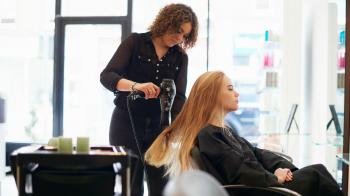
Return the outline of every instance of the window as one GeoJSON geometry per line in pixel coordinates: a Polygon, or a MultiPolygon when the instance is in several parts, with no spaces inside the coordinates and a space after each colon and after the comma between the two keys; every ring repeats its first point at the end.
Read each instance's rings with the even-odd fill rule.
{"type": "Polygon", "coordinates": [[[54,26],[54,15],[55,1],[51,0],[29,0],[27,1],[4,1],[5,6],[1,5],[0,20],[0,94],[6,98],[7,112],[7,141],[39,142],[46,141],[52,134],[52,98],[53,76],[53,48],[54,26]]]}
{"type": "MultiPolygon", "coordinates": [[[[69,8],[77,14],[84,14],[79,11],[88,11],[89,15],[80,15],[72,17],[64,16],[60,16],[56,18],[57,35],[56,33],[55,62],[54,99],[53,104],[54,111],[53,130],[54,136],[59,136],[63,135],[68,137],[89,136],[92,144],[108,144],[108,137],[110,117],[114,108],[113,100],[114,98],[113,94],[105,89],[100,83],[100,73],[105,67],[123,39],[131,33],[131,9],[125,9],[127,12],[126,16],[95,16],[95,11],[102,7],[107,5],[112,6],[112,1],[104,1],[104,5],[90,6],[97,2],[92,1],[88,1],[89,8],[94,9],[82,8],[73,3],[69,8]]],[[[130,7],[132,0],[126,1],[117,1],[122,8],[125,2],[130,7]]],[[[68,1],[62,1],[62,8],[64,14],[65,5],[68,1]]],[[[114,9],[113,13],[117,14],[120,7],[114,9]]]]}
{"type": "Polygon", "coordinates": [[[108,63],[121,41],[121,25],[67,25],[65,36],[64,88],[63,129],[63,134],[68,137],[89,136],[92,143],[103,144],[108,144],[109,128],[109,123],[114,107],[113,100],[114,98],[113,93],[103,88],[99,81],[100,73],[108,63]]]}
{"type": "Polygon", "coordinates": [[[128,1],[126,0],[73,0],[75,1],[69,0],[61,0],[62,2],[62,16],[126,16],[127,14],[127,5],[128,1]]]}

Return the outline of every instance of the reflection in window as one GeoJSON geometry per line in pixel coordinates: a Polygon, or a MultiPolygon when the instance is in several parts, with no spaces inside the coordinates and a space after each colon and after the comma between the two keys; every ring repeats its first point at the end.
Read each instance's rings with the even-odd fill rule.
{"type": "Polygon", "coordinates": [[[275,132],[279,132],[279,121],[278,117],[279,105],[279,91],[277,83],[278,72],[278,68],[280,64],[280,50],[278,44],[278,36],[282,30],[282,15],[283,5],[281,0],[274,0],[264,1],[255,0],[251,1],[235,1],[235,6],[229,6],[223,1],[216,1],[210,4],[210,17],[211,21],[210,25],[209,56],[209,70],[223,70],[239,86],[240,100],[240,110],[230,113],[226,118],[227,123],[235,128],[237,132],[243,136],[255,136],[267,133],[275,132]],[[269,66],[264,67],[264,56],[266,52],[274,51],[274,55],[269,56],[269,66]],[[265,31],[273,31],[276,36],[266,42],[265,31]],[[271,100],[267,103],[265,100],[271,100]]]}

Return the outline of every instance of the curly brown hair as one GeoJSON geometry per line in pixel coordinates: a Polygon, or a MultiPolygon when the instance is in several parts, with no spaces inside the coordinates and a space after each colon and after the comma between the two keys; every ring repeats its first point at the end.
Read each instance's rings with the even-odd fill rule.
{"type": "Polygon", "coordinates": [[[178,45],[184,49],[191,48],[196,44],[198,33],[198,20],[196,15],[190,7],[186,5],[182,4],[169,4],[160,10],[157,16],[149,28],[149,29],[153,37],[158,37],[162,36],[169,31],[173,32],[177,32],[182,24],[190,22],[192,27],[190,34],[184,38],[184,42],[178,45]]]}

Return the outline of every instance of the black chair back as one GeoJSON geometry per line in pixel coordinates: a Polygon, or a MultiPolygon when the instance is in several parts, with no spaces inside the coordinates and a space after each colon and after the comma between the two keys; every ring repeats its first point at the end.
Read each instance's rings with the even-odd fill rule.
{"type": "MultiPolygon", "coordinates": [[[[222,184],[225,184],[225,182],[221,176],[214,167],[210,164],[205,164],[205,161],[202,159],[205,159],[201,154],[199,149],[197,145],[194,145],[192,149],[191,150],[191,155],[193,159],[196,163],[200,170],[204,171],[211,174],[212,175],[222,184]]],[[[209,161],[206,162],[209,163],[209,161]]]]}
{"type": "Polygon", "coordinates": [[[39,167],[32,172],[32,187],[34,196],[75,196],[79,195],[86,196],[93,196],[97,195],[102,196],[114,196],[115,174],[111,165],[110,167],[98,168],[93,168],[78,170],[58,169],[53,167],[51,168],[41,168],[39,167]]]}

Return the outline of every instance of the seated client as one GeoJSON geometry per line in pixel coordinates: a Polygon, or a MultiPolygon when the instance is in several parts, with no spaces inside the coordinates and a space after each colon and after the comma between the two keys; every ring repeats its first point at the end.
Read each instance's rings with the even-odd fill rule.
{"type": "Polygon", "coordinates": [[[254,147],[247,141],[236,134],[224,124],[224,116],[229,112],[237,110],[238,106],[238,94],[235,90],[230,80],[223,72],[216,71],[214,72],[206,72],[197,79],[184,106],[174,122],[159,135],[145,154],[145,158],[148,163],[157,167],[164,166],[167,168],[167,175],[172,176],[176,176],[185,171],[197,168],[196,164],[191,157],[191,149],[197,145],[205,165],[211,165],[209,172],[219,174],[221,183],[226,185],[231,184],[242,184],[250,186],[267,187],[282,187],[290,189],[304,195],[343,195],[338,185],[331,175],[322,164],[312,165],[299,169],[290,162],[268,151],[254,147]]]}

